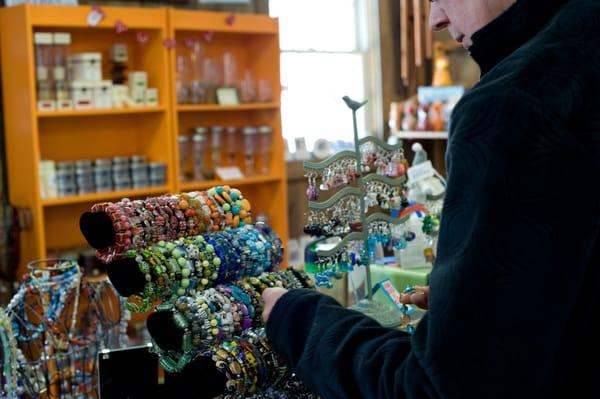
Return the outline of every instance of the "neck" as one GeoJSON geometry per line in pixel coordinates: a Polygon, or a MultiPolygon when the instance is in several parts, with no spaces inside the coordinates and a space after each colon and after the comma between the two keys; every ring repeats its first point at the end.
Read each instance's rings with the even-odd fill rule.
{"type": "Polygon", "coordinates": [[[550,20],[568,0],[545,0],[542,5],[538,0],[503,0],[499,3],[496,13],[497,17],[473,35],[473,44],[469,47],[469,51],[474,60],[479,64],[483,76],[496,65],[534,37],[550,20]]]}

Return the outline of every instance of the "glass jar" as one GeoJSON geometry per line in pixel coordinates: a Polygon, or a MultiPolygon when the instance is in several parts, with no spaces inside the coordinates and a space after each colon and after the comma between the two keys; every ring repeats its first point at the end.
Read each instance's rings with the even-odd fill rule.
{"type": "Polygon", "coordinates": [[[190,74],[190,92],[189,90],[190,97],[189,102],[193,104],[202,104],[206,102],[206,91],[203,82],[202,66],[203,56],[203,48],[200,42],[197,40],[188,39],[185,43],[188,50],[189,64],[191,69],[190,74]]]}
{"type": "Polygon", "coordinates": [[[206,150],[206,138],[207,128],[196,128],[195,133],[192,137],[193,163],[193,179],[196,181],[203,180],[205,177],[205,172],[204,165],[206,150]]]}
{"type": "Polygon", "coordinates": [[[183,181],[187,180],[189,176],[188,169],[188,165],[190,161],[190,136],[181,133],[178,137],[179,159],[179,172],[180,180],[183,181]]]}
{"type": "Polygon", "coordinates": [[[38,32],[34,34],[35,51],[36,57],[36,78],[37,82],[47,82],[52,80],[51,72],[53,57],[53,34],[51,33],[38,32]]]}
{"type": "Polygon", "coordinates": [[[222,126],[213,126],[211,129],[211,154],[212,168],[215,169],[221,166],[221,154],[222,144],[224,129],[222,126]]]}
{"type": "Polygon", "coordinates": [[[237,136],[237,127],[228,127],[225,129],[226,133],[226,141],[227,163],[228,166],[237,166],[237,151],[238,147],[237,136]]]}
{"type": "Polygon", "coordinates": [[[240,99],[242,103],[254,103],[257,99],[257,85],[255,80],[252,75],[251,71],[247,70],[244,74],[244,76],[240,83],[240,99]]]}
{"type": "Polygon", "coordinates": [[[223,85],[226,87],[237,87],[238,83],[237,67],[237,63],[236,58],[234,54],[230,52],[225,52],[223,56],[223,85]]]}
{"type": "Polygon", "coordinates": [[[257,152],[259,155],[260,169],[260,173],[265,175],[269,173],[270,165],[272,140],[273,136],[273,129],[269,126],[264,125],[258,128],[258,145],[257,152]]]}
{"type": "Polygon", "coordinates": [[[218,61],[216,59],[208,58],[203,59],[203,85],[205,88],[205,102],[208,104],[213,104],[217,103],[216,92],[217,88],[222,85],[222,77],[223,73],[222,68],[218,61]]]}
{"type": "Polygon", "coordinates": [[[70,33],[54,33],[53,38],[54,45],[53,48],[53,77],[55,82],[63,82],[68,80],[67,71],[67,61],[69,53],[69,47],[71,43],[71,37],[70,33]]]}
{"type": "Polygon", "coordinates": [[[177,104],[187,104],[191,102],[191,97],[190,93],[191,87],[191,76],[192,70],[189,57],[186,49],[178,49],[176,59],[176,88],[177,104]]]}
{"type": "Polygon", "coordinates": [[[267,80],[258,80],[258,88],[257,101],[262,103],[266,103],[274,101],[273,90],[273,86],[271,82],[267,80]]]}
{"type": "Polygon", "coordinates": [[[255,153],[256,139],[258,131],[255,127],[250,126],[246,126],[243,130],[244,142],[244,154],[245,170],[245,174],[250,176],[255,174],[255,153]]]}

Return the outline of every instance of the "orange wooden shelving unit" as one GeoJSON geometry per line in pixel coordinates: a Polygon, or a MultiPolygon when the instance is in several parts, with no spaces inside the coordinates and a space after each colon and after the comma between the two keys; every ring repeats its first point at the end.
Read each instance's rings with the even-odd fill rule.
{"type": "MultiPolygon", "coordinates": [[[[240,14],[232,25],[226,23],[227,14],[222,13],[155,8],[103,7],[105,17],[96,28],[87,24],[88,6],[69,7],[37,5],[21,5],[0,10],[0,43],[4,104],[5,144],[7,156],[9,199],[12,206],[28,209],[31,214],[31,228],[21,233],[21,271],[30,260],[45,258],[51,250],[67,249],[86,245],[78,227],[78,217],[94,203],[117,200],[124,197],[146,197],[165,193],[204,189],[223,183],[218,181],[179,182],[177,135],[188,131],[194,126],[266,124],[274,128],[270,175],[250,177],[226,183],[240,188],[253,203],[255,213],[265,213],[270,216],[274,229],[286,240],[288,230],[286,184],[283,140],[281,134],[278,21],[264,16],[240,14]],[[110,46],[115,43],[127,43],[129,50],[129,70],[145,70],[149,74],[149,86],[159,88],[159,106],[150,108],[38,112],[36,103],[35,60],[33,34],[38,31],[72,33],[71,53],[91,51],[103,53],[103,60],[107,60],[110,46]],[[206,45],[206,53],[214,57],[227,50],[235,53],[241,70],[249,67],[257,78],[268,79],[273,83],[275,98],[272,103],[231,106],[207,105],[177,105],[175,93],[175,49],[169,49],[162,43],[169,38],[184,39],[208,31],[214,32],[214,40],[206,45]],[[41,160],[69,161],[144,154],[153,162],[167,163],[167,183],[161,187],[47,199],[40,196],[39,164],[41,160]],[[115,33],[116,20],[124,22],[130,30],[122,34],[115,33]],[[143,44],[136,42],[136,34],[139,30],[148,33],[149,41],[143,44]]],[[[107,65],[104,61],[104,77],[109,76],[107,65]]]]}
{"type": "MultiPolygon", "coordinates": [[[[247,69],[251,71],[256,79],[266,79],[272,83],[274,96],[273,101],[269,103],[242,104],[234,106],[177,104],[175,84],[171,88],[172,107],[174,111],[173,118],[176,134],[188,134],[193,127],[214,125],[242,127],[246,125],[268,125],[273,128],[272,155],[270,161],[270,176],[254,176],[239,180],[229,181],[229,185],[239,187],[252,204],[254,214],[265,213],[270,217],[271,225],[287,245],[288,227],[287,204],[287,179],[285,175],[284,143],[281,128],[280,97],[280,64],[279,29],[277,20],[263,15],[236,15],[233,23],[228,23],[228,14],[213,12],[173,9],[168,9],[170,36],[176,39],[177,46],[184,46],[187,39],[202,41],[205,55],[212,58],[220,58],[225,51],[232,52],[235,56],[240,73],[247,69]],[[208,31],[212,33],[210,42],[206,42],[203,38],[208,31]]],[[[215,181],[199,181],[197,182],[178,182],[177,187],[180,191],[203,190],[221,182],[215,181]]],[[[242,148],[244,138],[238,133],[239,144],[237,164],[243,166],[242,148]]],[[[172,82],[175,78],[176,48],[170,54],[172,82]]],[[[175,145],[175,158],[179,159],[178,149],[175,145]]],[[[179,162],[176,167],[178,176],[179,162]]]]}

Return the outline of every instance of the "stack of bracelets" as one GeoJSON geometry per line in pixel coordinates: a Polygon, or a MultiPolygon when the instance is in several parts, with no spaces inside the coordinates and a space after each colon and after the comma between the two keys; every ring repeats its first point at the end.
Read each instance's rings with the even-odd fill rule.
{"type": "Polygon", "coordinates": [[[170,241],[178,238],[194,236],[207,231],[218,231],[229,227],[236,228],[252,223],[250,202],[244,198],[241,192],[228,186],[219,186],[206,191],[185,193],[177,195],[170,195],[148,198],[144,200],[134,200],[124,199],[116,203],[108,202],[94,205],[91,209],[92,213],[104,213],[111,222],[114,237],[110,237],[108,246],[101,248],[97,248],[97,257],[104,262],[109,262],[119,258],[123,253],[131,249],[138,250],[160,241],[170,241]]]}
{"type": "MultiPolygon", "coordinates": [[[[312,394],[298,381],[267,343],[262,321],[262,291],[268,287],[299,288],[315,288],[307,274],[292,269],[276,272],[283,260],[282,242],[268,226],[262,223],[252,224],[250,204],[238,190],[223,186],[204,191],[131,201],[126,199],[119,202],[95,205],[92,213],[103,213],[104,220],[89,218],[90,223],[109,223],[115,236],[114,243],[97,249],[97,256],[106,263],[109,276],[121,295],[129,297],[128,310],[146,312],[157,301],[161,302],[147,321],[155,352],[159,355],[161,367],[169,373],[180,372],[189,364],[201,358],[215,363],[215,371],[224,374],[227,379],[224,393],[225,398],[271,397],[315,398],[312,394]]],[[[94,226],[82,226],[82,231],[91,244],[86,232],[94,232],[94,226]]]]}
{"type": "Polygon", "coordinates": [[[272,350],[266,338],[266,331],[262,328],[254,330],[247,330],[239,338],[222,342],[213,346],[204,356],[210,357],[219,371],[225,374],[227,378],[225,398],[255,397],[260,399],[268,396],[262,393],[268,390],[273,391],[273,397],[296,398],[316,398],[301,382],[299,382],[283,363],[281,358],[272,350]]]}
{"type": "Polygon", "coordinates": [[[180,371],[197,355],[204,352],[213,345],[225,340],[229,340],[250,329],[262,325],[261,316],[263,308],[261,294],[264,289],[270,287],[280,287],[289,289],[302,288],[314,288],[314,284],[306,273],[290,269],[274,273],[264,273],[257,277],[246,277],[233,284],[220,285],[200,292],[193,296],[180,296],[175,301],[158,305],[154,314],[150,315],[149,324],[155,318],[161,317],[160,328],[170,328],[179,331],[180,339],[178,343],[168,343],[177,345],[181,350],[166,350],[161,348],[162,342],[153,342],[154,348],[160,356],[160,362],[164,369],[170,372],[180,371]],[[164,319],[160,316],[165,312],[170,313],[170,319],[164,319]]]}
{"type": "MultiPolygon", "coordinates": [[[[146,312],[154,300],[175,300],[178,296],[191,295],[217,284],[237,280],[245,276],[256,276],[266,271],[271,271],[278,268],[283,258],[282,242],[266,224],[259,223],[239,228],[179,239],[171,242],[162,241],[154,245],[138,251],[128,250],[122,258],[108,265],[109,274],[118,290],[121,285],[116,273],[111,273],[111,269],[123,267],[127,262],[134,262],[138,270],[131,270],[130,274],[137,273],[144,286],[139,285],[136,295],[131,296],[127,306],[131,312],[146,312]]],[[[131,292],[125,291],[123,295],[130,296],[131,292]]]]}

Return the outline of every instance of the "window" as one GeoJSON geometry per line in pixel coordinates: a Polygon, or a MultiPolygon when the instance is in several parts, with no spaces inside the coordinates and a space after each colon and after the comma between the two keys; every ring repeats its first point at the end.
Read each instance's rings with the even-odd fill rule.
{"type": "Polygon", "coordinates": [[[378,124],[373,122],[375,115],[380,115],[379,108],[380,91],[377,87],[375,73],[379,69],[372,66],[375,52],[372,43],[376,42],[368,32],[376,32],[368,24],[371,15],[376,15],[374,11],[367,9],[368,0],[270,0],[270,15],[280,19],[281,67],[283,91],[282,96],[282,112],[283,134],[293,152],[295,147],[294,140],[298,137],[305,137],[308,149],[312,150],[315,141],[321,137],[333,141],[353,141],[351,113],[342,100],[345,94],[356,100],[369,99],[370,103],[358,114],[359,132],[364,135],[378,130],[378,124]]]}

